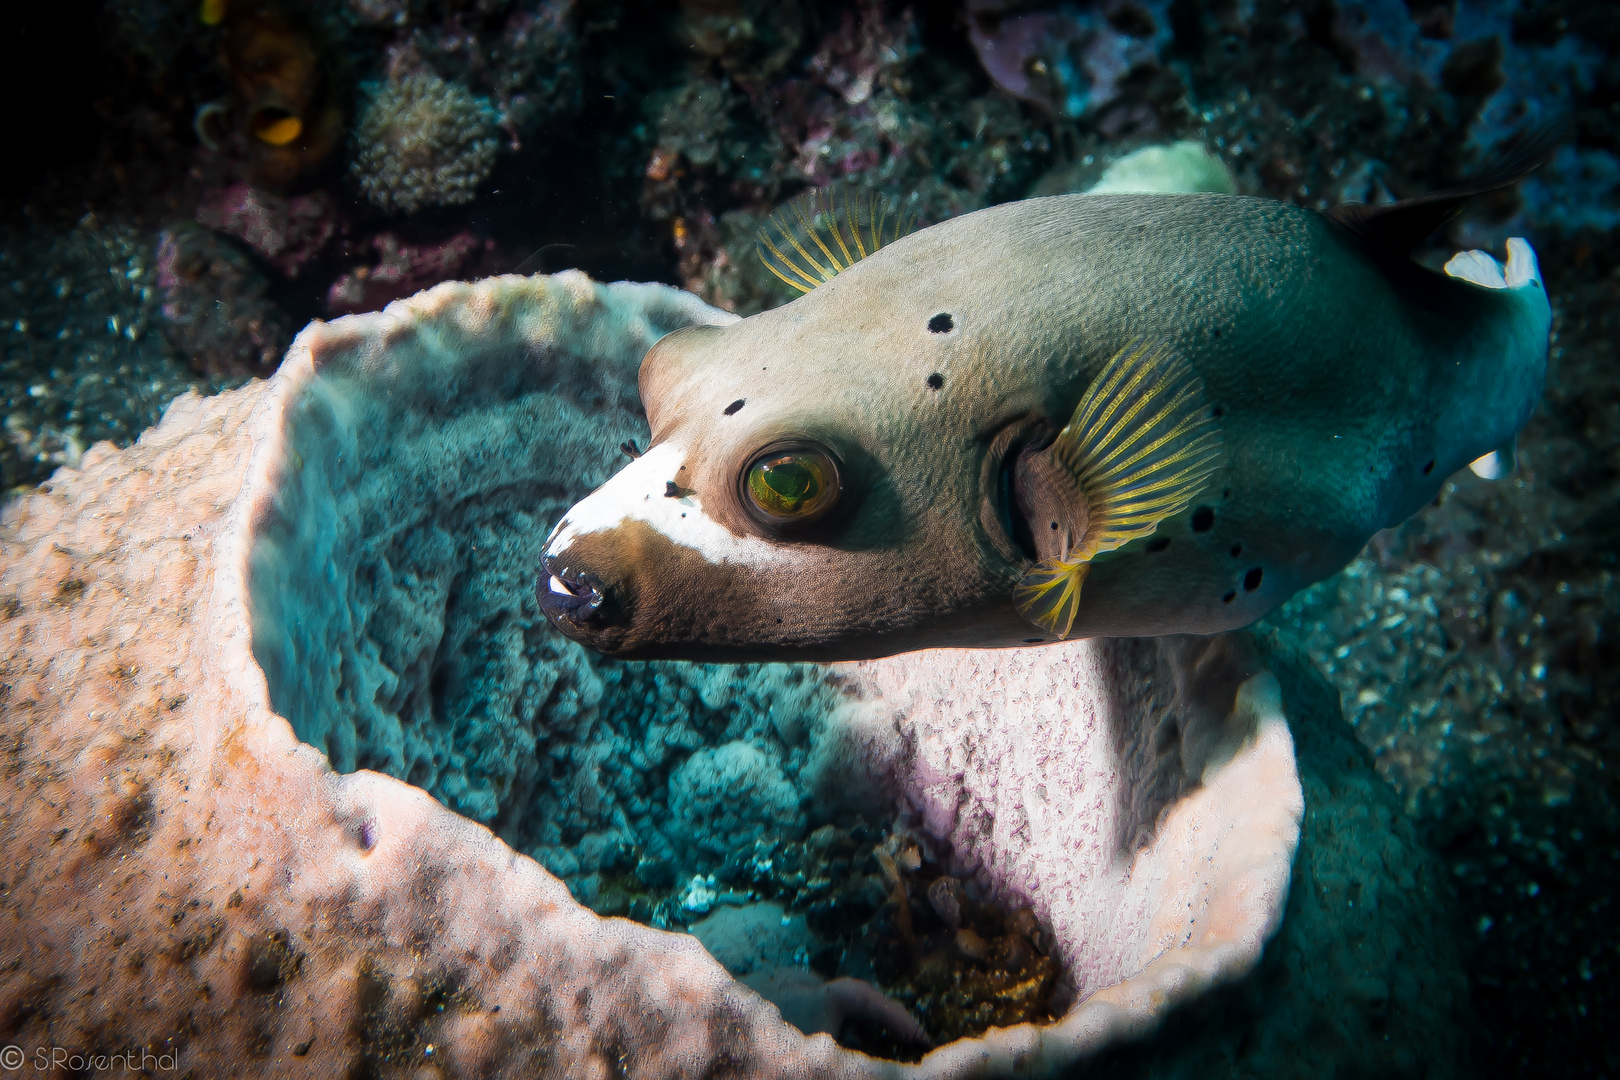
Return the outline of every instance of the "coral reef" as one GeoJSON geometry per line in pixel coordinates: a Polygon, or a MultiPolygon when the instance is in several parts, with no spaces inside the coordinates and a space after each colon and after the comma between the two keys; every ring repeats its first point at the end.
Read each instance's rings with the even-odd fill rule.
{"type": "Polygon", "coordinates": [[[649,99],[647,110],[654,142],[647,152],[642,205],[648,218],[669,223],[683,284],[724,307],[746,313],[777,304],[793,295],[757,264],[752,239],[769,211],[800,187],[849,179],[868,189],[899,194],[905,210],[929,222],[1016,196],[1033,178],[1050,142],[1041,127],[999,94],[985,92],[974,74],[925,49],[917,18],[910,8],[891,9],[870,1],[840,14],[799,70],[777,93],[747,93],[743,77],[723,78],[698,67],[686,81],[649,99]]]}
{"type": "Polygon", "coordinates": [[[1160,48],[1172,37],[1166,19],[1168,4],[1119,3],[1110,5],[1061,5],[1055,10],[1019,11],[1019,5],[997,0],[968,0],[969,38],[983,66],[999,87],[1056,115],[1072,119],[1093,113],[1102,129],[1117,128],[1121,119],[1106,113],[1122,92],[1121,82],[1128,76],[1138,77],[1157,68],[1160,48]]]}
{"type": "Polygon", "coordinates": [[[424,72],[367,86],[354,131],[355,152],[349,168],[353,183],[372,204],[386,211],[410,214],[429,206],[469,203],[492,170],[499,144],[493,133],[497,117],[487,99],[475,98],[467,88],[424,72]]]}
{"type": "Polygon", "coordinates": [[[581,108],[575,0],[543,0],[533,3],[466,5],[474,10],[456,10],[463,5],[357,0],[351,7],[362,21],[378,27],[400,27],[400,32],[382,50],[389,78],[401,78],[416,70],[428,69],[489,99],[510,150],[519,150],[528,136],[543,127],[553,128],[572,119],[581,108]]]}
{"type": "Polygon", "coordinates": [[[804,917],[789,915],[780,903],[769,901],[759,901],[741,905],[729,904],[721,907],[713,914],[693,924],[691,931],[711,954],[734,975],[745,976],[754,972],[795,966],[800,955],[806,955],[815,938],[809,934],[804,917]]]}
{"type": "Polygon", "coordinates": [[[1199,142],[1183,141],[1166,146],[1150,145],[1128,154],[1109,165],[1100,178],[1089,190],[1094,193],[1151,192],[1207,192],[1232,193],[1235,188],[1223,162],[1209,153],[1199,142]]]}

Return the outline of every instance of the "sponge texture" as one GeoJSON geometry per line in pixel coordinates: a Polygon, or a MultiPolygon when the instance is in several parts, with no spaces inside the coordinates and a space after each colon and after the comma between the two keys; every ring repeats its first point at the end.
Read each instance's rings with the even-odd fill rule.
{"type": "MultiPolygon", "coordinates": [[[[704,308],[635,285],[595,286],[577,274],[553,279],[583,297],[574,309],[557,303],[553,292],[496,283],[478,336],[468,339],[451,317],[433,333],[407,333],[403,318],[387,353],[330,362],[291,408],[286,435],[293,452],[278,501],[254,551],[255,652],[270,678],[271,697],[302,738],[325,751],[337,770],[375,769],[424,788],[454,811],[486,825],[565,879],[580,897],[594,896],[597,872],[632,851],[682,874],[709,869],[728,852],[765,834],[795,840],[805,825],[795,780],[814,791],[820,771],[849,761],[823,738],[838,696],[819,669],[781,665],[734,667],[610,662],[556,634],[539,611],[534,588],[547,531],[574,499],[608,477],[622,459],[621,441],[646,437],[633,387],[640,355],[670,326],[704,308]]],[[[337,320],[336,334],[389,316],[337,320]]]]}
{"type": "Polygon", "coordinates": [[[693,753],[671,777],[671,803],[672,835],[708,857],[722,860],[730,851],[749,850],[756,840],[773,835],[795,840],[803,831],[805,820],[796,788],[790,784],[775,760],[750,743],[735,740],[722,746],[693,753]]]}

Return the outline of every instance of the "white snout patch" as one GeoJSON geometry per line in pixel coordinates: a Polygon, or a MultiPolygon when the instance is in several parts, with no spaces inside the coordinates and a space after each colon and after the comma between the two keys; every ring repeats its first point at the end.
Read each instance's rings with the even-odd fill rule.
{"type": "Polygon", "coordinates": [[[684,447],[666,442],[653,447],[608,480],[603,486],[572,507],[557,526],[546,546],[546,556],[562,555],[577,537],[613,529],[630,520],[646,523],[674,543],[697,552],[712,565],[728,563],[758,566],[786,563],[791,557],[788,551],[761,538],[737,535],[704,513],[700,498],[684,487],[681,469],[687,455],[684,447]],[[672,481],[681,492],[677,497],[667,493],[672,481]]]}

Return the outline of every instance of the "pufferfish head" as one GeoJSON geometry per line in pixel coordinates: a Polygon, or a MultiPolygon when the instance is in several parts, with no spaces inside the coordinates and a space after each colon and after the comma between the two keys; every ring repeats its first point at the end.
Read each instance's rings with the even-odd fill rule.
{"type": "Polygon", "coordinates": [[[886,250],[789,305],[727,326],[687,328],[661,339],[643,362],[639,384],[653,434],[649,449],[565,515],[547,543],[537,591],[544,611],[567,635],[608,655],[630,658],[849,660],[936,646],[996,646],[1043,640],[1040,630],[1020,617],[1011,596],[1030,559],[1014,535],[1010,469],[1021,448],[1053,434],[1044,388],[994,376],[981,362],[990,330],[973,307],[885,277],[886,250]]]}

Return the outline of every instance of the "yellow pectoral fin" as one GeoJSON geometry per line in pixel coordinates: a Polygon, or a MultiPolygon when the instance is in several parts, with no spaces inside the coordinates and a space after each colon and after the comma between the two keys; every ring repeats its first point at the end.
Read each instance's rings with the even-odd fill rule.
{"type": "Polygon", "coordinates": [[[1132,344],[1119,352],[1100,370],[1048,451],[1085,499],[1086,531],[1077,548],[1039,563],[1024,574],[1013,595],[1019,612],[1033,623],[1063,639],[1069,635],[1077,617],[1081,591],[1093,557],[1154,533],[1162,522],[1185,511],[1226,462],[1221,433],[1205,397],[1204,385],[1191,365],[1162,346],[1132,344]]]}
{"type": "Polygon", "coordinates": [[[1107,552],[1155,531],[1161,521],[1185,511],[1226,460],[1220,432],[1205,398],[1203,382],[1188,363],[1161,346],[1132,346],[1115,355],[1095,378],[1050,450],[1085,494],[1090,522],[1085,540],[1093,552],[1107,552]]]}
{"type": "Polygon", "coordinates": [[[1052,559],[1038,564],[1024,574],[1014,592],[1015,604],[1022,615],[1036,625],[1062,639],[1069,635],[1077,614],[1081,588],[1090,568],[1090,559],[1079,558],[1072,560],[1052,559]]]}

